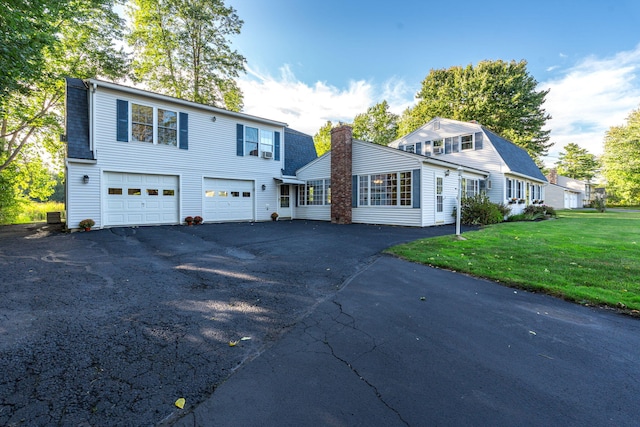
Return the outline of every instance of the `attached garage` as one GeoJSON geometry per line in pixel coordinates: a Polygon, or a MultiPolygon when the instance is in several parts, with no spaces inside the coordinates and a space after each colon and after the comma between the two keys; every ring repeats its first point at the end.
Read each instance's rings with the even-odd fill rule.
{"type": "Polygon", "coordinates": [[[205,178],[203,191],[204,205],[204,220],[213,222],[234,221],[254,221],[254,182],[247,180],[217,179],[211,178],[205,178]]]}
{"type": "Polygon", "coordinates": [[[177,176],[148,174],[140,174],[113,172],[104,172],[105,226],[140,225],[171,224],[179,223],[179,180],[177,176]]]}

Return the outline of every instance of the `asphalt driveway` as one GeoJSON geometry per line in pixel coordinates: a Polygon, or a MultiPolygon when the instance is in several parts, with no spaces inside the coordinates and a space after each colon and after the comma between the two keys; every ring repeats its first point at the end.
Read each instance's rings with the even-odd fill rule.
{"type": "Polygon", "coordinates": [[[352,426],[492,425],[637,426],[640,419],[640,357],[640,321],[609,311],[576,305],[552,297],[515,290],[493,283],[380,255],[381,250],[393,244],[422,237],[453,232],[453,227],[418,229],[296,221],[271,223],[206,225],[195,227],[122,228],[67,235],[33,227],[3,227],[0,233],[0,426],[23,426],[298,426],[307,425],[352,426]],[[181,396],[187,401],[184,409],[175,408],[174,403],[181,396]]]}
{"type": "Polygon", "coordinates": [[[40,226],[8,226],[0,229],[0,425],[123,426],[144,426],[173,421],[179,413],[173,403],[184,396],[190,409],[205,401],[217,387],[242,364],[257,357],[353,276],[376,260],[380,251],[391,245],[423,237],[454,233],[450,226],[423,229],[358,225],[342,226],[320,222],[284,221],[263,223],[208,224],[195,227],[157,227],[121,228],[66,234],[40,226]],[[250,337],[231,348],[228,342],[250,337]]]}

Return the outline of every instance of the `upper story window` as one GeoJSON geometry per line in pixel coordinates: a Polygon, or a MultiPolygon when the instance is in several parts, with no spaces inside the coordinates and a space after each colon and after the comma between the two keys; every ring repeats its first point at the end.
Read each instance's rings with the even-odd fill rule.
{"type": "Polygon", "coordinates": [[[131,103],[131,140],[137,142],[146,142],[165,145],[177,146],[178,138],[178,127],[177,112],[139,104],[131,103]]]}
{"type": "Polygon", "coordinates": [[[153,135],[153,107],[136,104],[131,103],[132,129],[132,140],[139,142],[154,142],[153,135]]]}
{"type": "Polygon", "coordinates": [[[247,127],[245,129],[245,155],[254,156],[258,156],[258,152],[259,138],[258,140],[259,131],[257,128],[247,127]]]}
{"type": "Polygon", "coordinates": [[[177,146],[178,133],[177,122],[177,113],[173,111],[157,108],[158,118],[157,122],[158,126],[158,144],[177,146]]]}
{"type": "Polygon", "coordinates": [[[459,141],[460,139],[460,151],[467,150],[473,150],[474,148],[474,136],[475,135],[471,134],[470,135],[466,135],[460,136],[459,141]]]}
{"type": "Polygon", "coordinates": [[[140,142],[178,147],[182,149],[188,149],[188,114],[174,111],[150,105],[141,104],[117,99],[117,115],[116,140],[123,142],[140,142]]]}
{"type": "Polygon", "coordinates": [[[437,155],[439,154],[443,154],[444,152],[444,140],[442,139],[437,139],[439,140],[435,140],[432,142],[433,146],[433,154],[437,155]]]}
{"type": "Polygon", "coordinates": [[[260,151],[264,153],[273,153],[274,133],[275,132],[262,130],[260,132],[260,151]]]}
{"type": "Polygon", "coordinates": [[[237,124],[237,128],[236,137],[237,135],[236,152],[237,156],[250,156],[261,157],[265,159],[272,159],[278,161],[280,160],[280,132],[237,124]]]}

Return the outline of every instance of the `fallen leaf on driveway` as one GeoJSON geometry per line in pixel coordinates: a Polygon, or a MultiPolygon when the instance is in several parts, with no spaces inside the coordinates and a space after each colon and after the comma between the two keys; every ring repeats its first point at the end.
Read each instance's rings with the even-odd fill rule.
{"type": "Polygon", "coordinates": [[[423,296],[421,297],[420,298],[421,301],[425,301],[426,299],[427,298],[423,296]]]}
{"type": "Polygon", "coordinates": [[[177,407],[180,409],[183,409],[186,402],[187,401],[183,398],[180,398],[176,400],[175,405],[177,407]]]}
{"type": "Polygon", "coordinates": [[[237,345],[239,341],[229,341],[229,346],[232,347],[237,345]]]}
{"type": "Polygon", "coordinates": [[[536,332],[530,330],[529,333],[532,335],[537,335],[536,332]]]}
{"type": "Polygon", "coordinates": [[[247,336],[246,336],[244,337],[243,337],[239,340],[244,341],[249,340],[252,338],[247,336]]]}

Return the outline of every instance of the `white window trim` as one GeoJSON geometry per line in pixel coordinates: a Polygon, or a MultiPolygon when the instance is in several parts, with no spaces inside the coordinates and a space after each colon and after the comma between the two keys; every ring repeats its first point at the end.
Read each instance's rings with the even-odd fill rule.
{"type": "Polygon", "coordinates": [[[243,151],[245,157],[262,157],[263,153],[268,152],[274,154],[275,139],[275,135],[276,131],[272,130],[264,129],[257,126],[249,125],[244,126],[243,139],[243,145],[244,143],[243,151]],[[255,156],[250,154],[252,150],[247,150],[247,135],[248,129],[257,129],[257,153],[255,156]],[[269,133],[271,136],[271,144],[267,144],[263,143],[263,133],[269,133]]]}
{"type": "Polygon", "coordinates": [[[466,134],[458,136],[458,152],[475,150],[475,135],[476,134],[472,133],[470,134],[466,134]],[[462,145],[463,143],[461,138],[471,136],[471,147],[463,150],[462,145]]]}
{"type": "Polygon", "coordinates": [[[358,195],[357,206],[367,208],[413,208],[413,173],[409,169],[404,171],[392,172],[383,172],[375,174],[361,175],[358,178],[358,195]],[[392,175],[396,174],[396,203],[392,205],[376,205],[371,203],[372,201],[371,193],[372,187],[371,177],[375,175],[392,175]],[[402,205],[402,191],[401,174],[408,174],[409,178],[410,176],[411,187],[409,191],[409,195],[408,204],[402,205]],[[361,204],[363,194],[360,182],[360,180],[366,176],[367,189],[366,196],[367,204],[361,204]]]}
{"type": "Polygon", "coordinates": [[[430,150],[433,155],[436,155],[445,154],[445,142],[444,138],[440,138],[435,140],[429,141],[430,150]],[[437,147],[435,145],[436,140],[437,141],[438,141],[442,144],[437,147]],[[435,152],[436,148],[440,148],[438,153],[435,152]]]}
{"type": "Polygon", "coordinates": [[[136,143],[179,148],[180,126],[179,119],[180,121],[180,112],[177,110],[151,104],[135,101],[130,101],[128,104],[128,129],[129,141],[136,143]],[[133,133],[133,104],[141,106],[152,108],[152,141],[150,142],[140,141],[134,138],[133,133]],[[158,119],[158,109],[162,109],[166,111],[174,112],[176,115],[176,145],[162,144],[159,143],[158,128],[159,128],[158,119]]]}
{"type": "Polygon", "coordinates": [[[314,207],[323,206],[330,206],[331,204],[329,200],[331,196],[330,192],[331,188],[331,178],[323,178],[321,179],[310,179],[306,181],[304,185],[300,185],[298,188],[298,206],[310,206],[314,207]],[[308,204],[308,182],[312,181],[318,181],[322,182],[322,203],[308,204]]]}

